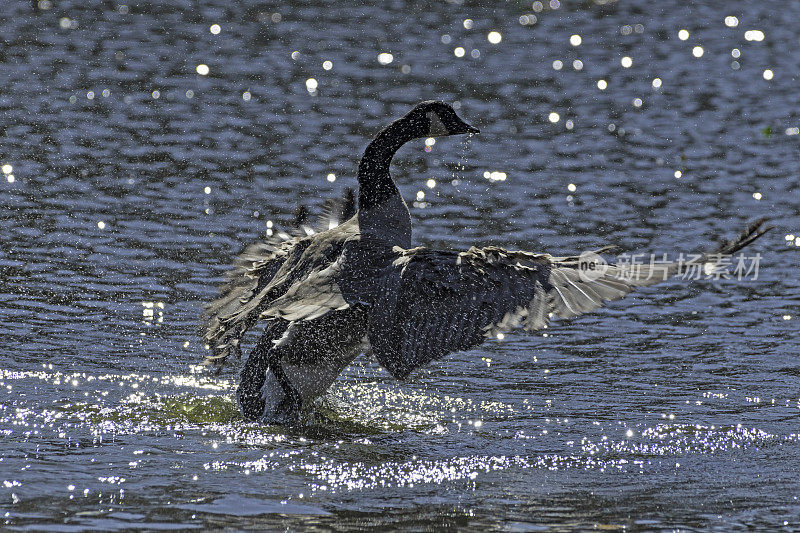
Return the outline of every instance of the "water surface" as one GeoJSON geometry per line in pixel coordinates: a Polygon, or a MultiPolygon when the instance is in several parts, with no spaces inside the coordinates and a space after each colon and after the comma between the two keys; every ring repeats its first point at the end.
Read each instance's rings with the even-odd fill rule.
{"type": "Polygon", "coordinates": [[[0,514],[5,528],[59,531],[200,528],[264,529],[441,528],[488,530],[657,529],[797,529],[800,525],[800,294],[797,277],[800,224],[798,169],[800,3],[729,2],[697,7],[683,2],[553,2],[557,9],[521,2],[408,4],[219,2],[139,2],[7,2],[0,17],[0,311],[0,514]],[[733,234],[756,216],[771,215],[777,228],[748,251],[762,254],[758,280],[674,280],[533,336],[519,333],[429,365],[406,383],[397,383],[370,358],[360,358],[338,381],[308,427],[290,430],[242,422],[232,400],[236,366],[216,376],[197,366],[205,353],[197,332],[198,317],[235,253],[271,228],[287,227],[299,202],[319,213],[322,201],[353,185],[358,158],[372,134],[422,98],[452,101],[481,136],[412,143],[399,152],[392,171],[413,212],[416,244],[460,248],[486,243],[566,255],[613,242],[628,252],[691,253],[733,234]]]}

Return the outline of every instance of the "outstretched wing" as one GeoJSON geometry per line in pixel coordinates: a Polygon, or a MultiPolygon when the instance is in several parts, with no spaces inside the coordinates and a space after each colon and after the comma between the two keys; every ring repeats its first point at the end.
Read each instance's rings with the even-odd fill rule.
{"type": "MultiPolygon", "coordinates": [[[[690,267],[690,263],[639,264],[634,267],[604,263],[598,255],[610,248],[574,257],[556,257],[519,251],[508,251],[498,247],[474,248],[462,253],[437,251],[420,248],[404,250],[395,247],[396,259],[381,272],[377,293],[370,312],[369,337],[373,351],[380,363],[396,378],[402,379],[415,369],[449,353],[477,346],[487,339],[518,326],[530,331],[546,327],[551,316],[570,318],[599,308],[607,301],[619,300],[637,287],[655,284],[690,267]]],[[[737,239],[727,242],[712,253],[699,256],[693,263],[701,265],[737,250],[753,241],[770,228],[761,228],[762,220],[751,225],[737,239]]]]}
{"type": "Polygon", "coordinates": [[[267,288],[276,275],[292,256],[298,255],[308,246],[308,242],[300,239],[291,239],[281,242],[268,242],[253,244],[236,258],[233,269],[225,275],[229,281],[220,288],[221,297],[206,306],[203,325],[204,341],[212,351],[212,355],[206,357],[206,361],[221,364],[232,354],[241,355],[239,342],[249,328],[253,326],[259,318],[261,310],[272,300],[267,297],[267,288]]]}

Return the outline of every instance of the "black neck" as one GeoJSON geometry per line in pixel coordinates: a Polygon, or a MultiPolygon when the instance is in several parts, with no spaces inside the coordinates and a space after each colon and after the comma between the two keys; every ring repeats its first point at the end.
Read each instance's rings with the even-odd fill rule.
{"type": "Polygon", "coordinates": [[[389,166],[394,155],[401,146],[410,140],[418,136],[413,125],[407,119],[403,118],[394,122],[382,130],[367,147],[360,163],[358,172],[359,192],[358,206],[360,210],[372,208],[395,196],[399,196],[399,192],[389,173],[389,166]]]}

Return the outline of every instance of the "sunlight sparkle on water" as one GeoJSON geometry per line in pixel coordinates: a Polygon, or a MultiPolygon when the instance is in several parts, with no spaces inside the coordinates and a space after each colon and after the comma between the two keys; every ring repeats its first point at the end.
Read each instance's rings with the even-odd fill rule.
{"type": "Polygon", "coordinates": [[[308,78],[305,83],[307,91],[310,93],[315,93],[318,87],[318,83],[316,79],[312,78],[308,78]]]}
{"type": "Polygon", "coordinates": [[[464,56],[465,54],[465,49],[462,47],[456,47],[454,50],[454,54],[455,56],[460,58],[464,56]]]}
{"type": "Polygon", "coordinates": [[[327,60],[323,62],[322,66],[324,70],[330,70],[333,68],[333,64],[332,61],[328,60],[327,60]]]}
{"type": "Polygon", "coordinates": [[[683,29],[681,29],[678,33],[678,38],[683,41],[684,41],[688,39],[690,34],[687,30],[683,29]]]}
{"type": "Polygon", "coordinates": [[[209,30],[212,34],[217,35],[220,33],[221,29],[220,25],[216,24],[214,24],[210,26],[209,30]]]}
{"type": "Polygon", "coordinates": [[[597,81],[597,87],[601,90],[605,90],[607,87],[607,82],[604,80],[602,79],[597,81]]]}
{"type": "Polygon", "coordinates": [[[695,46],[692,51],[692,53],[694,57],[698,58],[702,57],[704,53],[704,49],[700,46],[695,46]]]}
{"type": "Polygon", "coordinates": [[[629,56],[625,56],[621,58],[621,65],[625,68],[630,68],[632,65],[632,58],[628,57],[629,56]]]}
{"type": "Polygon", "coordinates": [[[679,179],[680,178],[682,177],[682,172],[680,170],[676,170],[674,173],[674,177],[679,179]]]}
{"type": "Polygon", "coordinates": [[[582,42],[582,39],[580,35],[575,34],[570,37],[570,44],[575,47],[580,46],[582,42]]]}
{"type": "Polygon", "coordinates": [[[486,171],[483,173],[483,177],[493,182],[500,181],[504,181],[508,178],[505,172],[495,171],[486,171]]]}
{"type": "Polygon", "coordinates": [[[741,54],[740,50],[738,48],[734,48],[733,50],[732,48],[731,54],[733,58],[739,58],[741,54]]]}
{"type": "Polygon", "coordinates": [[[729,27],[737,27],[739,23],[738,18],[734,16],[726,16],[724,20],[725,25],[729,27]]]}
{"type": "Polygon", "coordinates": [[[378,62],[383,65],[387,65],[391,63],[392,63],[394,58],[392,54],[390,53],[383,52],[378,55],[378,62]]]}
{"type": "Polygon", "coordinates": [[[9,174],[13,172],[13,169],[12,165],[8,164],[3,164],[2,167],[2,172],[5,174],[9,174]]]}
{"type": "Polygon", "coordinates": [[[463,21],[463,25],[465,29],[471,29],[473,26],[473,20],[468,18],[463,21]]]}
{"type": "Polygon", "coordinates": [[[492,44],[499,44],[502,40],[502,36],[499,32],[495,31],[491,31],[487,36],[488,41],[492,44]]]}
{"type": "Polygon", "coordinates": [[[764,79],[769,81],[773,79],[774,75],[773,71],[769,69],[765,69],[762,75],[764,79]]]}
{"type": "Polygon", "coordinates": [[[756,192],[752,194],[752,195],[755,200],[761,200],[763,196],[762,195],[760,192],[756,192]]]}
{"type": "Polygon", "coordinates": [[[206,64],[198,64],[196,68],[196,72],[200,75],[204,76],[209,74],[210,69],[209,68],[206,64]]]}
{"type": "Polygon", "coordinates": [[[557,70],[561,70],[563,66],[563,62],[560,60],[554,60],[552,64],[553,69],[557,70]]]}
{"type": "Polygon", "coordinates": [[[326,178],[328,182],[335,182],[336,178],[336,175],[333,173],[329,173],[326,178]]]}
{"type": "Polygon", "coordinates": [[[548,116],[549,121],[552,123],[556,123],[560,120],[560,116],[559,114],[555,112],[551,112],[548,116]]]}
{"type": "Polygon", "coordinates": [[[574,70],[579,71],[583,69],[583,63],[581,60],[575,59],[572,64],[574,69],[574,70]]]}
{"type": "Polygon", "coordinates": [[[759,42],[764,40],[765,36],[764,32],[760,30],[747,30],[744,35],[746,41],[755,41],[759,42]]]}
{"type": "Polygon", "coordinates": [[[662,81],[661,79],[657,77],[652,80],[652,84],[653,88],[657,89],[661,87],[662,85],[662,81]]]}

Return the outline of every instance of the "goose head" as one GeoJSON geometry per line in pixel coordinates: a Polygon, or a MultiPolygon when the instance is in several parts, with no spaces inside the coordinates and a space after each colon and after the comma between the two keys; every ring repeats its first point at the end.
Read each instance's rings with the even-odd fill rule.
{"type": "Polygon", "coordinates": [[[417,137],[427,138],[452,135],[480,133],[478,129],[469,125],[458,116],[452,106],[442,101],[425,101],[417,105],[407,114],[405,118],[417,137]]]}

